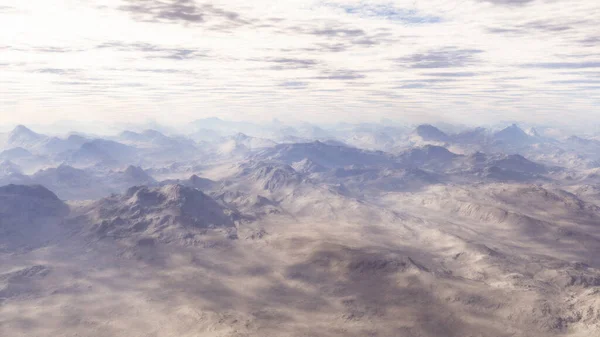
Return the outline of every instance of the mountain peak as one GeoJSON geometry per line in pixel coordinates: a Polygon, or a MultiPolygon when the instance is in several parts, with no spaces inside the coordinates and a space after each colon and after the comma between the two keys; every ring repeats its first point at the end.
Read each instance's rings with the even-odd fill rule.
{"type": "Polygon", "coordinates": [[[12,218],[21,220],[26,219],[27,222],[37,218],[64,216],[69,213],[69,207],[65,204],[52,192],[46,188],[40,185],[19,185],[12,184],[0,187],[0,216],[5,220],[12,218]]]}
{"type": "Polygon", "coordinates": [[[34,133],[33,131],[28,128],[24,125],[18,125],[13,129],[12,133],[34,133]]]}
{"type": "Polygon", "coordinates": [[[23,125],[18,125],[11,131],[8,137],[8,144],[15,146],[21,146],[26,147],[31,146],[45,137],[34,132],[25,126],[23,125]]]}
{"type": "Polygon", "coordinates": [[[226,210],[210,197],[199,190],[179,184],[172,184],[154,188],[143,186],[130,187],[124,196],[113,196],[109,199],[117,199],[115,204],[112,200],[102,199],[97,205],[105,214],[112,213],[118,215],[124,222],[133,225],[139,221],[138,217],[140,213],[145,215],[149,223],[156,222],[155,226],[163,226],[163,223],[167,223],[204,228],[211,227],[228,227],[233,226],[233,220],[226,210]],[[111,208],[107,213],[103,209],[111,208]]]}
{"type": "Polygon", "coordinates": [[[526,143],[530,141],[530,136],[516,124],[513,124],[497,132],[493,136],[496,141],[512,144],[517,144],[526,143]]]}
{"type": "Polygon", "coordinates": [[[432,125],[428,124],[423,124],[418,126],[415,130],[416,135],[420,136],[423,140],[428,141],[433,141],[446,142],[448,139],[448,135],[436,127],[432,125]]]}

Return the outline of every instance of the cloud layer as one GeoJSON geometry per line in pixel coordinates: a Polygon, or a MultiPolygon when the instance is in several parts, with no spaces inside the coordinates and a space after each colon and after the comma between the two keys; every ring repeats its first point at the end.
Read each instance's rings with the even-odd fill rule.
{"type": "Polygon", "coordinates": [[[600,4],[596,1],[513,0],[351,1],[322,1],[162,0],[126,0],[54,2],[5,0],[0,8],[0,123],[50,122],[61,119],[92,120],[127,120],[149,118],[172,123],[210,116],[242,120],[297,119],[322,122],[349,121],[373,121],[385,118],[407,122],[453,121],[477,123],[514,119],[546,123],[590,123],[600,118],[600,35],[595,18],[600,17],[600,4]]]}

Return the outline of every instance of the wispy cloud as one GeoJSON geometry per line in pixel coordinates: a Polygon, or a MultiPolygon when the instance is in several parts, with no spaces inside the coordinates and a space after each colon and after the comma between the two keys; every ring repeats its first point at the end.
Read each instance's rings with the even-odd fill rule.
{"type": "Polygon", "coordinates": [[[212,4],[199,4],[194,0],[125,0],[129,4],[119,7],[120,10],[130,13],[136,20],[165,23],[198,24],[213,20],[225,21],[220,23],[221,28],[230,28],[249,24],[250,22],[242,18],[240,14],[236,12],[219,8],[212,4]]]}
{"type": "Polygon", "coordinates": [[[588,62],[549,62],[533,63],[523,64],[522,67],[527,68],[533,68],[556,69],[575,69],[596,68],[600,68],[600,61],[592,61],[588,62]]]}
{"type": "Polygon", "coordinates": [[[143,53],[145,58],[153,59],[158,58],[177,60],[183,60],[206,57],[205,51],[201,51],[193,49],[183,48],[177,48],[165,47],[148,43],[135,43],[113,42],[106,42],[96,46],[99,49],[108,49],[125,52],[139,52],[143,53]]]}
{"type": "Polygon", "coordinates": [[[442,18],[438,16],[429,15],[421,13],[414,9],[400,8],[391,4],[371,4],[363,2],[356,5],[337,5],[337,7],[343,9],[346,13],[362,17],[379,19],[408,24],[415,24],[438,23],[442,21],[442,18]]]}
{"type": "Polygon", "coordinates": [[[483,50],[473,49],[462,49],[455,47],[447,47],[439,49],[431,50],[421,53],[417,53],[404,57],[397,58],[396,60],[399,64],[413,68],[450,68],[465,67],[479,62],[476,56],[484,51],[483,50]]]}
{"type": "Polygon", "coordinates": [[[491,4],[506,6],[524,6],[529,4],[535,1],[536,0],[480,0],[478,1],[484,2],[493,3],[491,4]]]}
{"type": "Polygon", "coordinates": [[[325,71],[322,76],[315,77],[315,79],[334,80],[355,80],[362,79],[366,77],[366,75],[350,70],[335,70],[333,71],[325,71]]]}

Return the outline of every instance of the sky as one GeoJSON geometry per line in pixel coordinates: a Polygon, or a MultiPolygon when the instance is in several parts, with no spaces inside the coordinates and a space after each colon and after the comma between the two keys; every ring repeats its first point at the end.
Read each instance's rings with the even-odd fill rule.
{"type": "Polygon", "coordinates": [[[253,121],[290,120],[323,123],[346,122],[372,122],[384,119],[410,123],[442,121],[474,125],[509,120],[552,125],[598,125],[600,111],[600,0],[412,0],[402,1],[214,0],[210,1],[178,0],[1,0],[0,5],[0,124],[53,123],[59,121],[99,122],[132,122],[151,120],[174,125],[213,116],[224,119],[253,121]]]}

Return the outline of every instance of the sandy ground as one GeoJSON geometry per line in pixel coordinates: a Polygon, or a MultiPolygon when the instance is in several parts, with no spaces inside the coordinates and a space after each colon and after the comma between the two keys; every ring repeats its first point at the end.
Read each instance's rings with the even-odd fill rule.
{"type": "Polygon", "coordinates": [[[573,336],[582,337],[600,335],[600,273],[598,269],[598,229],[592,216],[587,224],[575,219],[567,208],[561,218],[547,209],[543,212],[521,200],[511,205],[499,202],[498,186],[484,190],[430,190],[417,193],[384,195],[376,205],[362,206],[376,213],[381,206],[395,215],[374,220],[370,215],[360,217],[362,210],[335,209],[356,215],[351,219],[333,221],[311,220],[309,216],[295,217],[273,215],[238,228],[238,238],[233,240],[218,232],[207,233],[193,244],[185,241],[145,245],[133,240],[96,239],[80,228],[60,226],[64,234],[58,239],[25,251],[0,253],[0,336],[23,337],[77,336],[81,337],[302,336],[573,336]]]}

